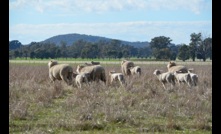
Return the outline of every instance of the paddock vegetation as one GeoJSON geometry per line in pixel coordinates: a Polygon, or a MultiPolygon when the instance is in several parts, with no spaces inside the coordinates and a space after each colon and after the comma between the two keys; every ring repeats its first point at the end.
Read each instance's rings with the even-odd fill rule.
{"type": "MultiPolygon", "coordinates": [[[[142,73],[140,77],[125,77],[127,85],[123,88],[118,82],[112,85],[101,82],[91,82],[90,86],[82,84],[82,89],[77,88],[76,84],[69,86],[65,83],[61,81],[55,81],[55,84],[51,83],[48,74],[48,68],[47,63],[13,63],[9,62],[9,133],[21,134],[25,133],[32,134],[85,134],[94,133],[98,134],[141,133],[195,133],[199,134],[203,133],[212,134],[212,66],[211,62],[193,62],[177,63],[184,65],[189,68],[194,68],[194,73],[198,74],[199,78],[198,86],[191,88],[183,84],[179,87],[177,83],[173,89],[164,90],[163,86],[153,73],[156,68],[167,72],[167,62],[153,62],[144,64],[143,62],[135,62],[135,65],[139,65],[142,69],[142,73]]],[[[111,71],[121,72],[120,62],[115,64],[100,63],[105,68],[107,81],[109,84],[110,80],[108,72],[111,71]]],[[[75,72],[78,63],[66,62],[70,64],[75,72]]]]}

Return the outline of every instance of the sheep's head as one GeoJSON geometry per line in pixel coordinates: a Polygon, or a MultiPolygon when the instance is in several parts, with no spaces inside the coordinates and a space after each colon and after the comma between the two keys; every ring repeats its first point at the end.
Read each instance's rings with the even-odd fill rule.
{"type": "Polygon", "coordinates": [[[153,73],[154,75],[158,75],[161,74],[161,70],[156,69],[153,73]]]}
{"type": "Polygon", "coordinates": [[[173,66],[176,66],[176,64],[177,63],[173,62],[170,61],[167,66],[168,69],[173,66]]]}
{"type": "Polygon", "coordinates": [[[117,72],[113,71],[109,71],[109,75],[111,75],[117,72]]]}
{"type": "Polygon", "coordinates": [[[48,63],[48,67],[51,68],[53,66],[58,64],[58,62],[56,61],[49,61],[48,63]]]}
{"type": "Polygon", "coordinates": [[[128,68],[131,72],[135,67],[132,67],[132,66],[128,68]]]}
{"type": "Polygon", "coordinates": [[[121,63],[122,66],[126,61],[127,60],[123,60],[121,63]]]}
{"type": "Polygon", "coordinates": [[[82,68],[86,67],[82,65],[78,65],[76,71],[78,73],[80,73],[82,68]]]}

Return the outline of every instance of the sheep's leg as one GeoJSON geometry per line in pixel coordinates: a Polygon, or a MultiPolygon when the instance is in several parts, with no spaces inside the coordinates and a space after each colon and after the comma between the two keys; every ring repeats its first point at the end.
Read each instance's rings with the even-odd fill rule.
{"type": "Polygon", "coordinates": [[[165,83],[163,82],[162,84],[165,90],[166,90],[165,83]]]}
{"type": "Polygon", "coordinates": [[[81,83],[80,83],[77,81],[76,80],[76,84],[78,88],[81,88],[81,83]]]}
{"type": "Polygon", "coordinates": [[[49,73],[50,83],[54,83],[56,79],[50,74],[49,73]]]}
{"type": "Polygon", "coordinates": [[[72,76],[73,72],[69,72],[67,78],[69,80],[69,84],[70,86],[73,82],[72,79],[73,81],[72,76]]]}
{"type": "Polygon", "coordinates": [[[192,86],[190,81],[186,83],[188,84],[188,85],[191,89],[192,86]]]}
{"type": "Polygon", "coordinates": [[[181,83],[178,79],[178,83],[180,87],[181,85],[181,83]]]}

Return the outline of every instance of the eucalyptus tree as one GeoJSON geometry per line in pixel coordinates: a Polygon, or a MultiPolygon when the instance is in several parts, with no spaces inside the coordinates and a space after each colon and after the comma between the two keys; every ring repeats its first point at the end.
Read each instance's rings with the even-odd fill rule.
{"type": "Polygon", "coordinates": [[[191,41],[189,45],[190,52],[190,56],[193,61],[195,61],[195,60],[197,53],[198,47],[200,44],[202,40],[201,39],[201,33],[195,34],[197,33],[193,33],[189,36],[191,37],[190,41],[191,41]]]}
{"type": "Polygon", "coordinates": [[[188,46],[185,44],[181,44],[180,48],[179,49],[178,55],[178,59],[184,61],[188,60],[190,56],[189,51],[189,46],[188,46]]]}
{"type": "Polygon", "coordinates": [[[151,39],[150,46],[152,50],[152,55],[157,59],[170,59],[171,53],[170,54],[169,44],[171,44],[172,39],[171,41],[170,37],[160,36],[159,37],[155,37],[151,39]]]}

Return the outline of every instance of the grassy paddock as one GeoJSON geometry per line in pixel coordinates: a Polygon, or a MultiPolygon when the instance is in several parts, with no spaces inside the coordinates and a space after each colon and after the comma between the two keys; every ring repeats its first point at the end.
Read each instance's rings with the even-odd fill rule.
{"type": "MultiPolygon", "coordinates": [[[[9,133],[22,133],[41,134],[51,133],[56,134],[60,133],[64,134],[81,133],[105,133],[109,134],[118,133],[198,133],[212,133],[212,65],[208,62],[179,62],[179,64],[184,64],[189,68],[194,68],[194,72],[199,75],[199,86],[189,89],[185,84],[180,87],[177,84],[174,89],[164,90],[162,85],[153,74],[154,69],[160,69],[166,71],[166,66],[167,62],[135,62],[135,64],[140,65],[142,69],[142,73],[141,77],[132,77],[126,79],[127,87],[120,87],[118,82],[113,85],[100,83],[91,83],[89,87],[83,84],[83,89],[78,89],[76,85],[68,86],[62,82],[58,81],[53,84],[49,83],[47,62],[9,62],[9,133]]],[[[106,71],[106,76],[109,83],[108,72],[112,70],[120,73],[120,62],[109,63],[101,62],[106,71]]],[[[75,62],[63,61],[71,64],[75,71],[77,65],[86,62],[75,62]]]]}

